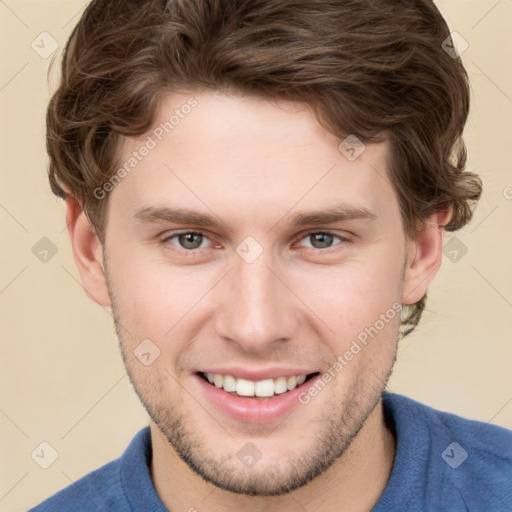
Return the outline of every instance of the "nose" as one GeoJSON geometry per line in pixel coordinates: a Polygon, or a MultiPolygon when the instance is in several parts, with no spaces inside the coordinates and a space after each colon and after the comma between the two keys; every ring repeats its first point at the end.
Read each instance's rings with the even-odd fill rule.
{"type": "Polygon", "coordinates": [[[216,317],[217,334],[223,338],[237,344],[246,352],[265,353],[276,344],[292,340],[296,337],[300,322],[297,306],[297,299],[287,285],[285,278],[265,252],[257,260],[250,263],[235,255],[234,266],[223,281],[217,298],[220,302],[216,317]]]}

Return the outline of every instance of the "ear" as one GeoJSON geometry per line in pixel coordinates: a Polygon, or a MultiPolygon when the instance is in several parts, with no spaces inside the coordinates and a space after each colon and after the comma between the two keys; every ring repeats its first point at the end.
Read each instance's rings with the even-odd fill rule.
{"type": "Polygon", "coordinates": [[[65,201],[66,215],[66,222],[71,242],[74,257],[81,279],[82,285],[87,295],[94,301],[103,306],[109,307],[111,304],[103,266],[103,249],[99,240],[80,204],[75,198],[68,196],[65,201]]]}
{"type": "Polygon", "coordinates": [[[407,248],[407,259],[402,297],[402,304],[412,304],[420,300],[426,292],[430,284],[439,270],[442,260],[442,247],[444,227],[450,220],[452,213],[451,207],[446,209],[437,211],[423,224],[419,228],[414,239],[409,239],[406,244],[407,248]]]}

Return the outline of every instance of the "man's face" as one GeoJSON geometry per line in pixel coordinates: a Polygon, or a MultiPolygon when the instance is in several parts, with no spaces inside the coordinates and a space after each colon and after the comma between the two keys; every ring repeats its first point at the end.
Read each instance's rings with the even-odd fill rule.
{"type": "MultiPolygon", "coordinates": [[[[160,140],[149,131],[156,144],[114,188],[109,199],[105,262],[112,305],[123,355],[132,383],[151,417],[181,457],[199,474],[223,489],[249,494],[277,494],[301,486],[325,470],[344,452],[378,402],[394,362],[400,317],[396,305],[401,303],[406,246],[397,199],[386,175],[386,144],[370,145],[352,162],[338,148],[339,140],[320,126],[311,110],[303,105],[202,92],[193,95],[198,103],[160,140]],[[243,394],[251,392],[251,381],[267,381],[256,386],[256,392],[272,397],[239,397],[206,381],[205,373],[219,374],[214,378],[230,389],[234,385],[243,394]],[[194,212],[214,219],[210,225],[169,218],[169,211],[194,212]],[[291,391],[281,392],[291,376],[315,375],[291,391]],[[321,214],[336,209],[350,213],[345,219],[317,219],[321,214]],[[326,384],[321,377],[329,370],[332,378],[326,384]],[[307,392],[315,384],[317,392],[307,392]]],[[[185,103],[190,95],[170,95],[161,103],[155,129],[185,103]]],[[[148,139],[127,140],[120,157],[121,167],[148,139]]]]}

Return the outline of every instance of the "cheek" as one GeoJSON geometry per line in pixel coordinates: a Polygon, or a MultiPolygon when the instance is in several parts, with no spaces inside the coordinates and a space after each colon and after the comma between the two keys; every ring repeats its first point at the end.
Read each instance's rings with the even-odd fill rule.
{"type": "MultiPolygon", "coordinates": [[[[110,272],[110,279],[115,297],[115,304],[119,318],[127,327],[132,335],[137,338],[144,337],[152,337],[149,335],[160,331],[162,326],[157,325],[167,317],[163,313],[171,310],[170,303],[172,296],[171,292],[162,279],[157,279],[152,269],[137,261],[126,258],[121,261],[123,263],[110,272]]],[[[169,321],[173,320],[169,316],[169,321]]]]}
{"type": "Polygon", "coordinates": [[[296,292],[307,306],[324,324],[322,331],[341,349],[362,332],[379,321],[377,326],[382,333],[396,331],[399,326],[399,306],[402,269],[400,258],[371,258],[351,262],[342,266],[319,269],[289,277],[297,283],[296,292]],[[382,326],[381,315],[385,315],[385,326],[382,326]],[[333,332],[326,332],[325,325],[333,332]]]}
{"type": "Polygon", "coordinates": [[[167,340],[188,323],[196,311],[200,310],[200,304],[215,281],[215,275],[207,272],[201,272],[197,269],[184,270],[143,258],[135,258],[129,259],[123,259],[122,270],[116,273],[112,278],[120,315],[135,338],[148,338],[162,341],[167,340]]]}

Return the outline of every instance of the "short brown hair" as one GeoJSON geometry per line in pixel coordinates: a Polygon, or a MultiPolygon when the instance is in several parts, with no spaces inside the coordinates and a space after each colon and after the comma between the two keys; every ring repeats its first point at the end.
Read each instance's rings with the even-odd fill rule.
{"type": "MultiPolygon", "coordinates": [[[[98,200],[92,192],[114,175],[121,137],[142,135],[151,128],[159,99],[167,92],[197,88],[223,89],[268,98],[282,98],[307,103],[316,110],[319,119],[332,133],[344,137],[351,133],[364,142],[388,141],[390,149],[389,175],[399,200],[404,228],[409,237],[416,233],[417,221],[423,222],[436,211],[449,207],[454,211],[445,229],[452,231],[463,227],[472,217],[472,203],[480,198],[481,182],[477,175],[465,171],[466,155],[462,134],[469,110],[469,83],[460,58],[453,58],[441,45],[450,35],[447,25],[432,0],[94,0],[86,9],[64,49],[61,83],[50,101],[47,113],[47,149],[50,157],[49,178],[53,192],[61,197],[74,196],[82,205],[102,244],[105,238],[107,200],[98,200]]],[[[411,307],[402,324],[402,336],[416,327],[425,304],[425,297],[411,307]]]]}

